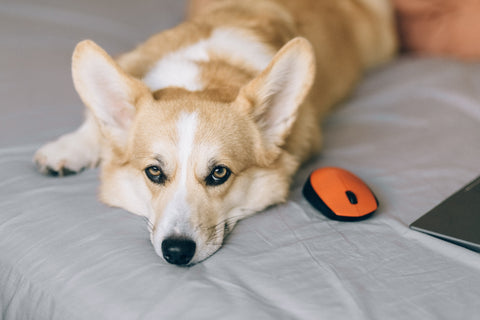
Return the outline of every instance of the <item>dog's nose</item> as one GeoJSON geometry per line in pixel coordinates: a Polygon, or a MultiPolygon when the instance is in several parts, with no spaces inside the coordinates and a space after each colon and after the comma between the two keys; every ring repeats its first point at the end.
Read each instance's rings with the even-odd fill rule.
{"type": "Polygon", "coordinates": [[[168,262],[172,264],[179,265],[185,265],[189,263],[193,257],[195,253],[196,247],[196,243],[190,239],[182,238],[168,238],[162,241],[162,252],[164,259],[168,262]]]}

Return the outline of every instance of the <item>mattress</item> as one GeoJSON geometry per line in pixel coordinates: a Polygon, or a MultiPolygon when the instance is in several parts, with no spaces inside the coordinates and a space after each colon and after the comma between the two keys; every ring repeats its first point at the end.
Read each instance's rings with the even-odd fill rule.
{"type": "Polygon", "coordinates": [[[409,229],[408,225],[480,173],[480,64],[459,62],[435,58],[403,57],[369,72],[352,95],[326,121],[324,128],[326,142],[322,154],[303,166],[295,177],[288,201],[240,222],[228,237],[222,249],[202,263],[186,268],[166,264],[153,250],[144,219],[119,209],[108,207],[97,201],[98,169],[63,178],[48,177],[37,173],[31,160],[36,149],[44,143],[78,126],[82,122],[83,107],[73,89],[70,73],[70,56],[76,41],[91,38],[114,55],[130,49],[150,35],[179,23],[183,16],[185,2],[176,0],[111,1],[103,0],[5,0],[0,5],[0,317],[4,320],[21,319],[419,319],[478,319],[480,312],[480,254],[409,229]],[[341,222],[330,220],[314,210],[302,196],[302,186],[311,171],[322,166],[338,166],[353,172],[366,181],[379,199],[380,207],[372,218],[359,222],[341,222]]]}

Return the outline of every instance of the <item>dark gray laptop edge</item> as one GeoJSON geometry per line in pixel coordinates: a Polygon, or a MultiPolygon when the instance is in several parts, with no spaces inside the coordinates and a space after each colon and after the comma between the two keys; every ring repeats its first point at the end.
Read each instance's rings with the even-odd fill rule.
{"type": "Polygon", "coordinates": [[[465,186],[411,224],[410,228],[465,247],[480,253],[480,176],[465,186]]]}

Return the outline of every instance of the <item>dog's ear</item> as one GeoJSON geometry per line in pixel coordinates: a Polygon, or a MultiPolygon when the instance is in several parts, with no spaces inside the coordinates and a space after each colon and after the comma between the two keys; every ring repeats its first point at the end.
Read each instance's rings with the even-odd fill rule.
{"type": "Polygon", "coordinates": [[[75,87],[83,102],[92,112],[96,118],[104,134],[118,146],[123,145],[126,141],[128,130],[134,118],[138,99],[149,92],[145,85],[140,81],[126,74],[110,56],[101,48],[92,41],[86,40],[81,42],[77,45],[73,54],[72,63],[72,73],[75,87]]]}
{"type": "Polygon", "coordinates": [[[268,66],[254,79],[241,89],[236,101],[255,121],[262,137],[262,143],[271,160],[276,157],[289,134],[296,119],[298,109],[308,93],[313,82],[315,74],[315,58],[312,46],[305,38],[297,37],[285,44],[274,57],[268,66]]]}

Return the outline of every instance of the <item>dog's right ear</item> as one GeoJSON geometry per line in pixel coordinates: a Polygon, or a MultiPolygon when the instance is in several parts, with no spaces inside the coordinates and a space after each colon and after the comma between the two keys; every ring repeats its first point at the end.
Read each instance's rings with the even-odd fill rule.
{"type": "Polygon", "coordinates": [[[236,100],[237,106],[244,111],[255,121],[260,133],[263,152],[260,161],[267,164],[274,160],[279,154],[296,120],[299,108],[311,88],[315,75],[315,57],[313,48],[306,38],[297,37],[285,44],[273,58],[269,65],[252,80],[242,88],[236,100]]]}
{"type": "Polygon", "coordinates": [[[144,95],[149,93],[148,88],[140,81],[130,76],[120,68],[116,62],[101,48],[92,41],[86,40],[81,42],[77,45],[73,54],[72,63],[72,72],[75,88],[84,103],[92,112],[96,118],[102,131],[117,147],[126,144],[127,134],[135,114],[137,101],[144,95]]]}

